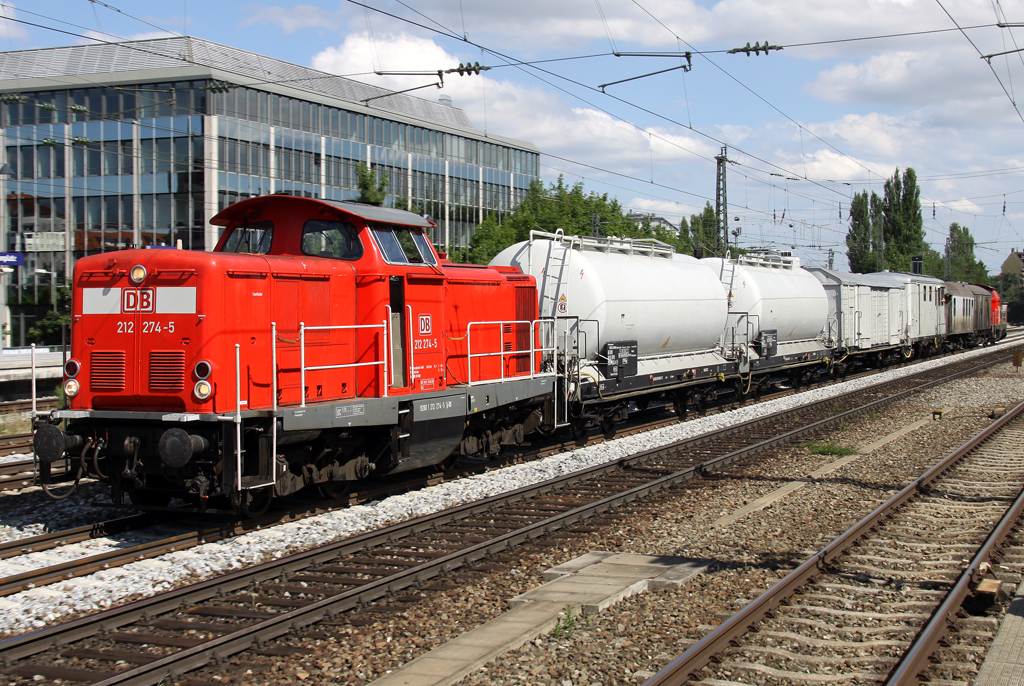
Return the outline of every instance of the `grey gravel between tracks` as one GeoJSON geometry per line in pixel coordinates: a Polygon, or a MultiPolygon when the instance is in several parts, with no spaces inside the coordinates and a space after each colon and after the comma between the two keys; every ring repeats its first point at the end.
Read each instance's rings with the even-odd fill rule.
{"type": "Polygon", "coordinates": [[[587,531],[558,539],[555,546],[526,546],[510,553],[500,562],[506,568],[464,583],[457,591],[434,592],[399,616],[361,626],[347,626],[293,636],[284,643],[313,650],[309,657],[280,659],[239,656],[228,666],[192,674],[177,683],[200,680],[281,686],[301,682],[359,686],[504,611],[508,599],[540,584],[543,570],[593,550],[714,558],[719,561],[707,575],[678,590],[634,596],[577,628],[570,637],[540,639],[500,659],[461,682],[468,686],[503,684],[557,686],[639,684],[818,549],[988,423],[991,409],[1011,406],[1024,399],[1024,376],[1006,363],[972,379],[961,380],[892,405],[877,416],[860,419],[826,437],[852,447],[868,444],[946,406],[955,409],[940,421],[933,421],[772,505],[719,530],[711,526],[716,519],[837,458],[815,455],[803,445],[784,448],[755,464],[730,468],[714,480],[700,481],[617,512],[598,531],[587,531]]]}

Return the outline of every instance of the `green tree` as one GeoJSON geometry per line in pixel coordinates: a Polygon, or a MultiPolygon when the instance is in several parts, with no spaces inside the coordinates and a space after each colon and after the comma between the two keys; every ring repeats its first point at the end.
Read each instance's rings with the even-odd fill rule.
{"type": "Polygon", "coordinates": [[[655,237],[677,247],[688,244],[689,235],[685,241],[671,231],[651,227],[649,221],[636,221],[628,217],[616,199],[594,192],[586,193],[581,181],[569,186],[561,176],[547,188],[536,179],[515,211],[502,217],[500,223],[497,215],[489,215],[477,228],[465,257],[471,262],[485,264],[506,247],[520,241],[527,240],[531,230],[554,231],[561,228],[567,235],[591,235],[594,213],[598,215],[598,224],[602,235],[626,237],[655,237]]]}
{"type": "Polygon", "coordinates": [[[690,230],[690,237],[693,254],[711,258],[715,253],[716,238],[718,230],[718,219],[714,209],[708,201],[700,215],[692,215],[689,222],[690,230]]]}
{"type": "Polygon", "coordinates": [[[70,334],[71,320],[71,304],[72,300],[70,288],[65,287],[57,288],[57,311],[49,310],[43,318],[36,321],[35,325],[31,326],[26,333],[26,342],[41,345],[57,345],[61,344],[62,326],[67,327],[68,334],[70,334]]]}
{"type": "Polygon", "coordinates": [[[921,212],[920,193],[914,169],[908,167],[901,176],[898,167],[891,178],[886,181],[883,188],[882,209],[882,222],[884,258],[885,268],[895,271],[911,271],[911,258],[925,252],[926,244],[924,239],[923,220],[921,212]]]}
{"type": "Polygon", "coordinates": [[[885,181],[882,196],[864,191],[854,194],[850,212],[850,227],[846,237],[848,261],[852,272],[872,272],[884,269],[909,272],[913,256],[920,256],[924,259],[925,273],[941,272],[942,256],[929,246],[924,239],[923,221],[921,213],[920,190],[914,169],[908,167],[901,176],[898,167],[893,176],[885,181]]]}
{"type": "Polygon", "coordinates": [[[387,196],[387,188],[389,184],[389,176],[385,173],[381,173],[378,180],[376,172],[361,161],[356,165],[357,185],[360,195],[355,201],[377,205],[382,205],[387,196]]]}
{"type": "Polygon", "coordinates": [[[989,281],[987,271],[983,263],[975,257],[974,250],[975,243],[968,227],[952,222],[949,228],[949,237],[946,243],[944,258],[947,268],[947,276],[948,280],[988,285],[989,281]]]}
{"type": "Polygon", "coordinates": [[[881,199],[874,191],[869,195],[867,190],[854,194],[850,210],[850,228],[846,236],[847,254],[851,272],[866,273],[876,271],[880,268],[881,210],[881,199]]]}

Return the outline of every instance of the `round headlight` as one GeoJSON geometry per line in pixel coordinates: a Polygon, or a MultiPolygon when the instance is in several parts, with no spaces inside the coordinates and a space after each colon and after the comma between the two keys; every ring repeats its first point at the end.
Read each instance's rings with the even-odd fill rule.
{"type": "Polygon", "coordinates": [[[194,374],[199,379],[206,379],[212,374],[212,365],[207,361],[203,360],[198,362],[197,362],[194,368],[194,374]]]}
{"type": "Polygon", "coordinates": [[[194,395],[200,400],[204,400],[210,397],[212,393],[212,384],[205,380],[199,380],[194,387],[194,395]]]}
{"type": "Polygon", "coordinates": [[[75,379],[70,379],[64,383],[64,392],[67,397],[73,397],[77,395],[80,389],[80,383],[75,379]]]}
{"type": "Polygon", "coordinates": [[[79,373],[81,367],[79,362],[76,359],[72,358],[65,363],[64,369],[65,373],[68,377],[72,378],[76,377],[79,373]]]}
{"type": "Polygon", "coordinates": [[[145,267],[141,265],[134,265],[130,271],[130,279],[136,284],[140,284],[145,280],[147,273],[145,267]]]}

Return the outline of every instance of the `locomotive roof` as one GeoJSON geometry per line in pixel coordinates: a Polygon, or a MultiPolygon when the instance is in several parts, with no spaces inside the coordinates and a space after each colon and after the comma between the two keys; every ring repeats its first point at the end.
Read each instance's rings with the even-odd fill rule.
{"type": "Polygon", "coordinates": [[[260,210],[268,206],[285,202],[299,204],[326,205],[366,220],[400,225],[427,228],[437,226],[434,222],[422,216],[403,210],[360,203],[309,198],[281,195],[270,195],[251,198],[230,205],[212,218],[210,223],[220,226],[224,226],[247,216],[250,210],[260,210]]]}

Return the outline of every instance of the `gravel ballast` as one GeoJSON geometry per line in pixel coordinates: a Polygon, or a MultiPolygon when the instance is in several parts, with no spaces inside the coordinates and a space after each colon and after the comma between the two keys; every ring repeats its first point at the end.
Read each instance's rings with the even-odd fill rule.
{"type": "MultiPolygon", "coordinates": [[[[314,547],[462,503],[469,502],[616,459],[669,442],[917,371],[988,352],[978,351],[893,370],[868,378],[821,388],[627,438],[620,439],[549,458],[431,487],[415,493],[322,515],[111,570],[0,599],[0,633],[18,633],[188,583],[314,547]]],[[[580,549],[576,542],[562,550],[555,547],[527,566],[513,568],[498,588],[480,592],[487,602],[476,602],[471,592],[463,602],[474,608],[475,622],[502,612],[503,599],[534,586],[542,569],[574,557],[571,551],[580,549]]],[[[656,553],[715,557],[738,551],[735,542],[716,549],[710,542],[699,545],[676,546],[679,550],[660,550],[656,553]]],[[[651,538],[643,550],[631,548],[638,544],[631,525],[614,534],[608,542],[631,552],[652,552],[656,546],[651,538]]],[[[680,526],[689,533],[696,515],[688,511],[690,504],[677,513],[683,522],[672,521],[671,526],[680,526]]],[[[465,624],[446,621],[447,632],[439,632],[437,638],[461,631],[465,624]]],[[[724,497],[719,492],[700,504],[704,509],[724,497]]],[[[647,523],[668,523],[659,515],[647,523]]],[[[729,508],[723,501],[717,508],[723,512],[729,508]]],[[[399,651],[388,651],[397,660],[399,651]]],[[[44,510],[58,509],[51,503],[44,510]]]]}
{"type": "MultiPolygon", "coordinates": [[[[1009,365],[1001,365],[974,379],[965,379],[912,397],[820,437],[851,448],[866,445],[930,415],[935,408],[954,408],[942,419],[927,424],[725,528],[713,528],[715,520],[839,458],[815,454],[805,445],[777,449],[770,458],[726,469],[717,479],[695,482],[617,512],[601,524],[590,521],[583,526],[598,532],[567,532],[503,555],[506,571],[483,574],[454,591],[435,592],[397,616],[354,626],[337,627],[331,639],[294,636],[286,643],[313,650],[311,657],[266,661],[266,667],[231,679],[236,683],[281,685],[307,679],[312,683],[363,684],[506,610],[508,599],[540,584],[542,571],[594,550],[713,558],[718,561],[709,572],[680,589],[634,596],[584,623],[570,637],[544,637],[500,659],[461,682],[468,685],[529,684],[552,686],[642,683],[689,646],[930,466],[989,423],[992,409],[1012,406],[1024,399],[1024,377],[1009,365]]],[[[251,665],[255,660],[246,655],[233,661],[251,665]]],[[[193,678],[225,674],[221,668],[193,678]]]]}

